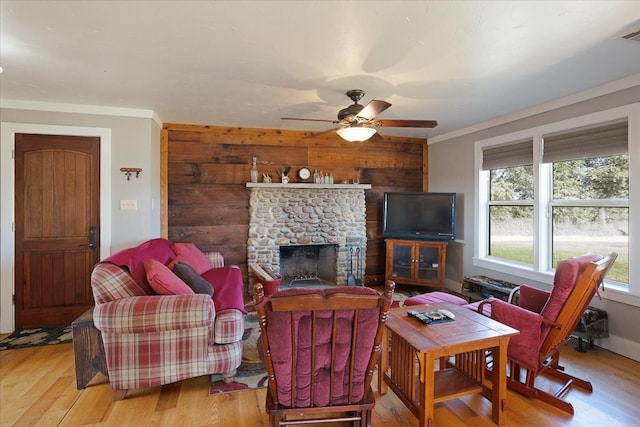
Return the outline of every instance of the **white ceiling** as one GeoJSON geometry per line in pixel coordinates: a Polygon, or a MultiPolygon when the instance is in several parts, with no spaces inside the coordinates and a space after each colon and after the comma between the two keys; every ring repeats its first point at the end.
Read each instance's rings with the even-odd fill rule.
{"type": "Polygon", "coordinates": [[[338,111],[352,102],[343,94],[353,87],[367,91],[361,104],[377,98],[394,104],[377,118],[386,119],[436,119],[440,125],[434,129],[385,128],[381,134],[431,138],[640,73],[640,43],[620,38],[640,28],[640,1],[266,1],[0,1],[1,28],[0,51],[0,96],[5,104],[12,100],[80,104],[151,110],[164,122],[284,129],[325,130],[333,126],[329,123],[282,121],[281,117],[334,119],[338,111]]]}

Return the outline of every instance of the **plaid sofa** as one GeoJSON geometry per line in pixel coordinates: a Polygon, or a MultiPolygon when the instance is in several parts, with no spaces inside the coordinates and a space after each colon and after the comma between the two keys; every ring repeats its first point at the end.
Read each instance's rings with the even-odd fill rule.
{"type": "Polygon", "coordinates": [[[143,268],[139,263],[150,256],[165,264],[172,258],[171,242],[161,239],[154,239],[135,248],[127,249],[127,258],[137,260],[126,267],[113,262],[114,256],[108,258],[97,265],[92,272],[91,281],[95,304],[94,313],[94,324],[102,332],[110,384],[116,400],[124,398],[128,389],[158,386],[202,375],[220,373],[230,382],[242,360],[242,337],[244,330],[244,307],[238,306],[242,299],[244,287],[240,270],[232,267],[224,267],[224,258],[218,253],[205,253],[212,262],[215,271],[201,277],[213,277],[222,281],[214,284],[214,297],[204,294],[180,295],[152,295],[149,287],[136,282],[133,277],[140,276],[138,268],[143,268]],[[223,300],[216,302],[216,294],[220,294],[223,300]]]}

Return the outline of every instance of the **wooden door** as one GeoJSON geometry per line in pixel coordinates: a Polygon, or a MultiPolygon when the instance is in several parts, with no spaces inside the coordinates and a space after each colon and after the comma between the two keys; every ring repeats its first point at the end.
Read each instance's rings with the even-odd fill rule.
{"type": "Polygon", "coordinates": [[[15,284],[16,330],[36,327],[68,324],[93,305],[90,283],[90,275],[93,267],[99,260],[99,202],[100,138],[90,137],[26,134],[16,134],[15,141],[15,284]]]}

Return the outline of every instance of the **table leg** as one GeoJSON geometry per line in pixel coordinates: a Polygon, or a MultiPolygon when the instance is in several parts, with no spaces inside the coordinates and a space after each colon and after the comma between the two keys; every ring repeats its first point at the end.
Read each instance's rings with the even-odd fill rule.
{"type": "Polygon", "coordinates": [[[506,407],[507,387],[506,369],[507,361],[507,350],[509,337],[501,338],[499,346],[492,349],[493,355],[492,382],[492,418],[496,424],[501,425],[506,424],[506,415],[505,411],[506,407]]]}
{"type": "Polygon", "coordinates": [[[419,427],[432,427],[434,422],[434,402],[435,380],[435,359],[432,352],[426,352],[419,355],[418,357],[420,364],[420,410],[419,427]]]}
{"type": "Polygon", "coordinates": [[[389,353],[389,336],[388,329],[384,326],[382,337],[382,343],[378,369],[378,390],[381,395],[386,394],[388,390],[388,386],[384,378],[385,373],[388,369],[389,353]]]}

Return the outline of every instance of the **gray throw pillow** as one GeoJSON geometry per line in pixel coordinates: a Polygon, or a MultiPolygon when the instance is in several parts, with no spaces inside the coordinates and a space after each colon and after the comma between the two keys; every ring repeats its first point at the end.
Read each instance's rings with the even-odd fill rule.
{"type": "Polygon", "coordinates": [[[181,279],[197,294],[207,294],[212,297],[214,291],[212,285],[198,274],[191,266],[183,262],[178,262],[173,267],[173,273],[181,279]]]}

